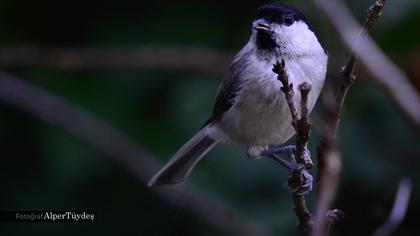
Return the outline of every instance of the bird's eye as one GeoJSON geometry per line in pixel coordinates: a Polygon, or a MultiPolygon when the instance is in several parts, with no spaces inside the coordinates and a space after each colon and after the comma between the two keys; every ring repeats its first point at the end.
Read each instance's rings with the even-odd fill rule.
{"type": "Polygon", "coordinates": [[[283,21],[286,26],[289,26],[293,24],[294,23],[294,19],[292,15],[287,15],[285,16],[283,21]]]}

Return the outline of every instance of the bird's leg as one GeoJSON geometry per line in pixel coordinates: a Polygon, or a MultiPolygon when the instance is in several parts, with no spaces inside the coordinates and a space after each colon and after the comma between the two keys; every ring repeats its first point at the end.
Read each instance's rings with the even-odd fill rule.
{"type": "Polygon", "coordinates": [[[288,161],[275,154],[270,154],[266,156],[270,157],[273,160],[277,162],[287,169],[287,170],[291,171],[289,170],[293,167],[291,167],[291,163],[288,161]]]}
{"type": "Polygon", "coordinates": [[[284,146],[276,147],[262,151],[260,154],[261,158],[263,156],[267,156],[269,157],[273,160],[277,162],[287,169],[290,173],[291,172],[295,169],[300,168],[299,166],[298,168],[296,161],[292,159],[291,160],[290,162],[279,156],[282,154],[288,154],[286,155],[291,156],[294,154],[295,150],[295,146],[293,145],[287,145],[289,146],[284,146]]]}
{"type": "Polygon", "coordinates": [[[261,152],[261,156],[269,156],[273,154],[286,154],[290,155],[294,153],[296,148],[295,149],[295,145],[288,145],[286,146],[281,146],[272,148],[261,152]]]}
{"type": "MultiPolygon", "coordinates": [[[[268,156],[273,159],[274,158],[270,156],[273,154],[286,154],[290,156],[290,155],[295,154],[296,149],[295,145],[289,145],[285,146],[282,146],[276,147],[269,149],[264,150],[259,153],[260,156],[268,156]]],[[[305,168],[310,169],[313,165],[313,163],[311,159],[311,155],[308,149],[306,147],[305,149],[302,156],[302,157],[305,168]]],[[[276,157],[279,158],[281,157],[276,157]]]]}

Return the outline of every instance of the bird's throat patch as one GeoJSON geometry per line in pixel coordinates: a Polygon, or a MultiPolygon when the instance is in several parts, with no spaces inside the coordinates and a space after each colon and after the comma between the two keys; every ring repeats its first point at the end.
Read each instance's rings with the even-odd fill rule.
{"type": "Polygon", "coordinates": [[[262,31],[258,31],[257,34],[256,43],[258,48],[261,49],[267,49],[269,50],[274,48],[275,46],[276,48],[276,43],[272,36],[272,34],[268,32],[262,31]]]}

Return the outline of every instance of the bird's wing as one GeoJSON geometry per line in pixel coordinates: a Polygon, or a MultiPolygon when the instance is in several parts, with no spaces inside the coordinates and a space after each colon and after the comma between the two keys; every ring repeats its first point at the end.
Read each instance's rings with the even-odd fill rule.
{"type": "Polygon", "coordinates": [[[220,120],[225,112],[229,110],[233,106],[236,96],[240,90],[241,86],[240,81],[240,75],[244,72],[246,65],[246,61],[238,58],[230,65],[229,71],[227,75],[220,86],[218,92],[211,117],[205,124],[212,122],[216,122],[220,120]]]}
{"type": "Polygon", "coordinates": [[[216,121],[220,120],[224,113],[229,110],[232,106],[234,102],[235,97],[239,89],[239,81],[238,77],[235,77],[229,76],[229,78],[226,78],[222,83],[219,89],[218,95],[217,95],[211,119],[215,121],[216,121]]]}

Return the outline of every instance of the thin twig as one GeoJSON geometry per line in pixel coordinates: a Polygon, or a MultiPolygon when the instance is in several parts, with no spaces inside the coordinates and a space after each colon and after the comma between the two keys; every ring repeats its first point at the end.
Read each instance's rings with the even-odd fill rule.
{"type": "Polygon", "coordinates": [[[372,236],[388,236],[392,234],[398,227],[402,222],[405,217],[406,213],[409,203],[411,192],[412,186],[411,181],[407,178],[403,178],[400,182],[392,210],[388,218],[381,227],[378,228],[372,236]]]}
{"type": "MultiPolygon", "coordinates": [[[[187,70],[206,72],[210,73],[223,74],[229,63],[232,53],[226,53],[206,48],[159,45],[109,48],[99,47],[67,47],[26,44],[24,45],[0,46],[0,67],[5,68],[28,66],[43,66],[70,70],[93,69],[99,68],[104,69],[120,69],[131,68],[154,69],[187,70]]],[[[368,37],[355,52],[381,85],[385,87],[397,104],[412,121],[419,128],[420,114],[420,109],[413,109],[419,107],[419,96],[409,83],[406,77],[379,49],[372,40],[368,37]]],[[[348,17],[349,13],[334,9],[337,2],[330,4],[331,0],[314,0],[326,13],[343,38],[348,47],[352,47],[358,27],[352,19],[348,17]],[[344,31],[351,25],[351,30],[344,31]]]]}
{"type": "MultiPolygon", "coordinates": [[[[301,94],[301,119],[298,118],[298,114],[294,97],[293,84],[289,82],[287,73],[285,69],[285,63],[283,59],[281,62],[277,62],[274,66],[273,70],[277,75],[283,86],[281,89],[285,96],[292,118],[292,124],[296,132],[296,145],[295,156],[297,163],[304,165],[308,170],[313,166],[312,161],[308,161],[309,157],[305,154],[311,129],[311,125],[308,116],[309,114],[307,106],[307,102],[308,94],[312,87],[306,82],[299,85],[299,90],[301,94]]],[[[295,212],[299,221],[299,229],[304,233],[309,232],[313,224],[312,216],[306,205],[305,197],[301,194],[293,193],[293,200],[295,212]]],[[[300,186],[305,182],[302,169],[295,169],[293,172],[289,180],[289,185],[291,182],[293,186],[300,186]]]]}
{"type": "Polygon", "coordinates": [[[358,58],[355,53],[355,49],[359,47],[359,42],[365,37],[367,37],[367,33],[372,29],[374,25],[378,20],[382,13],[385,2],[384,0],[378,0],[369,8],[366,19],[362,27],[354,44],[347,63],[343,68],[342,73],[342,83],[338,91],[337,96],[337,106],[333,119],[333,137],[335,140],[340,119],[340,115],[342,111],[345,99],[349,89],[356,79],[356,76],[353,74],[358,58]]]}
{"type": "Polygon", "coordinates": [[[58,68],[69,70],[96,69],[96,68],[107,69],[125,69],[130,68],[153,69],[188,70],[219,74],[223,74],[230,62],[231,54],[216,50],[202,47],[173,46],[167,45],[156,45],[125,47],[67,47],[28,44],[22,45],[0,46],[0,67],[4,68],[28,66],[38,66],[58,68]]]}
{"type": "MultiPolygon", "coordinates": [[[[327,113],[326,121],[323,125],[324,131],[321,135],[320,143],[318,147],[318,165],[317,188],[317,192],[315,222],[311,236],[329,235],[329,231],[327,224],[327,213],[335,197],[338,186],[341,168],[341,157],[336,148],[336,137],[344,102],[350,87],[355,82],[356,78],[353,72],[358,59],[359,54],[357,54],[360,44],[377,21],[382,13],[385,1],[377,0],[369,9],[366,19],[359,33],[353,34],[358,36],[356,42],[351,47],[352,50],[347,64],[343,67],[342,76],[342,83],[339,89],[334,103],[328,103],[332,106],[326,108],[327,113]]],[[[336,0],[328,0],[322,1],[318,0],[314,0],[317,6],[323,10],[326,14],[334,14],[334,16],[328,15],[331,19],[339,21],[345,21],[349,19],[342,19],[342,16],[335,18],[337,14],[341,14],[336,10],[347,11],[346,7],[336,0]]],[[[332,22],[338,26],[346,27],[345,23],[340,23],[332,22]]],[[[344,30],[346,28],[340,28],[338,31],[344,30]]],[[[358,32],[353,30],[352,32],[358,32]]]]}
{"type": "MultiPolygon", "coordinates": [[[[61,128],[90,145],[107,156],[118,164],[131,175],[138,180],[141,185],[145,187],[149,179],[161,165],[145,150],[118,130],[82,108],[27,82],[20,78],[0,71],[0,101],[30,114],[50,124],[61,128]]],[[[199,189],[187,183],[176,188],[158,188],[152,189],[158,197],[176,207],[185,209],[192,214],[227,235],[273,235],[270,231],[245,216],[224,202],[199,189]],[[183,201],[178,200],[181,194],[183,201]]]]}
{"type": "Polygon", "coordinates": [[[300,84],[298,88],[301,94],[301,119],[297,121],[296,130],[297,134],[296,141],[296,152],[297,160],[301,159],[301,163],[303,163],[306,169],[311,169],[313,166],[313,162],[309,156],[311,155],[306,155],[307,148],[309,137],[311,133],[312,127],[311,121],[309,120],[308,99],[308,95],[311,89],[311,85],[305,82],[300,84]]]}
{"type": "MultiPolygon", "coordinates": [[[[337,0],[313,0],[316,6],[322,10],[352,53],[350,59],[351,63],[348,63],[348,67],[344,67],[344,72],[348,77],[347,83],[352,84],[355,78],[352,75],[351,77],[355,62],[359,59],[371,74],[374,79],[387,90],[398,106],[407,116],[417,128],[420,128],[420,96],[402,70],[397,67],[381,50],[371,38],[366,33],[370,31],[380,16],[386,0],[377,0],[373,6],[369,9],[369,16],[364,24],[361,32],[359,32],[360,27],[356,22],[350,12],[342,2],[337,0]],[[358,39],[355,44],[355,35],[359,35],[358,39]]],[[[347,93],[345,89],[341,91],[341,96],[345,97],[347,93]]]]}
{"type": "MultiPolygon", "coordinates": [[[[329,235],[331,228],[340,221],[344,218],[344,213],[342,210],[338,209],[331,209],[333,210],[328,210],[327,213],[326,217],[327,219],[326,227],[327,227],[325,236],[329,235]]],[[[338,181],[337,182],[338,184],[338,181]]]]}
{"type": "Polygon", "coordinates": [[[273,71],[278,74],[278,78],[283,86],[281,89],[285,96],[292,118],[292,124],[295,129],[297,135],[296,138],[296,152],[295,156],[298,163],[304,164],[307,169],[312,168],[312,163],[310,159],[308,161],[307,155],[304,155],[307,147],[307,145],[311,130],[311,125],[308,116],[309,114],[307,104],[308,94],[311,89],[311,85],[305,82],[305,83],[300,84],[298,88],[301,94],[301,119],[298,118],[298,114],[294,97],[293,84],[289,83],[288,76],[285,70],[285,63],[283,59],[281,63],[277,62],[274,66],[273,71]]]}
{"type": "Polygon", "coordinates": [[[277,61],[273,68],[273,72],[275,72],[278,76],[278,80],[282,83],[283,87],[281,87],[281,89],[285,96],[292,118],[292,124],[295,128],[298,119],[298,115],[294,98],[293,84],[289,82],[288,75],[285,69],[285,62],[283,59],[281,62],[277,61]]]}
{"type": "Polygon", "coordinates": [[[329,235],[329,228],[326,222],[330,221],[327,213],[336,195],[339,179],[341,168],[341,157],[338,151],[334,149],[324,149],[322,155],[325,160],[325,164],[320,182],[317,183],[317,187],[322,186],[317,195],[316,208],[314,217],[315,221],[311,235],[314,236],[325,236],[329,235]]]}

